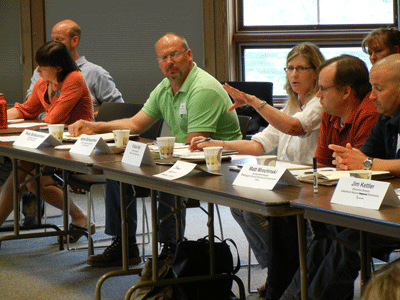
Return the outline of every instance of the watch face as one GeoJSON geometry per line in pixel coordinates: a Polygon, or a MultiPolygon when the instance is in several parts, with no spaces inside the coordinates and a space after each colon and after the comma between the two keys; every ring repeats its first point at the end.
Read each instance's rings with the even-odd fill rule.
{"type": "Polygon", "coordinates": [[[364,169],[368,170],[372,167],[372,163],[371,160],[368,159],[364,161],[363,164],[364,169]]]}

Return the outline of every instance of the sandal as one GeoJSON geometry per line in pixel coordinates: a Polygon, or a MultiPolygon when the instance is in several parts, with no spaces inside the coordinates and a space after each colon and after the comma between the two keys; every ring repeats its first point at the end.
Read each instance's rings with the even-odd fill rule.
{"type": "Polygon", "coordinates": [[[75,186],[70,186],[70,192],[76,194],[86,194],[86,191],[82,189],[75,186]]]}
{"type": "MultiPolygon", "coordinates": [[[[69,226],[69,230],[72,231],[74,231],[69,235],[70,241],[68,242],[72,243],[76,243],[82,236],[88,236],[87,227],[81,227],[70,223],[69,226]]],[[[91,234],[94,234],[95,232],[95,224],[92,223],[90,227],[91,229],[91,234]]],[[[64,242],[65,244],[67,241],[67,236],[63,236],[64,242]]]]}

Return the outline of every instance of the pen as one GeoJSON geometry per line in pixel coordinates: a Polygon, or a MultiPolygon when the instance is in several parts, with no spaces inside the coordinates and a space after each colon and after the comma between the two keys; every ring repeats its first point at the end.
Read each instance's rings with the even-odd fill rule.
{"type": "Polygon", "coordinates": [[[313,159],[313,186],[314,194],[317,194],[318,192],[318,180],[317,165],[317,161],[315,156],[313,159]]]}
{"type": "MultiPolygon", "coordinates": [[[[209,141],[212,139],[210,138],[204,138],[206,139],[201,139],[197,141],[194,142],[194,144],[197,144],[203,142],[209,141]]],[[[190,145],[190,143],[186,143],[185,145],[190,145]]]]}

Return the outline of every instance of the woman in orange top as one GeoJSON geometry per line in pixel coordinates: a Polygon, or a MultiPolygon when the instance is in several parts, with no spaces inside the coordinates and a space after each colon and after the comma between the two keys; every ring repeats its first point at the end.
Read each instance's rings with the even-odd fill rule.
{"type": "MultiPolygon", "coordinates": [[[[65,45],[59,42],[51,41],[42,46],[36,53],[36,61],[38,64],[38,72],[41,77],[36,83],[32,92],[27,101],[22,104],[16,102],[15,106],[7,111],[7,115],[8,119],[15,119],[19,118],[30,119],[35,119],[44,110],[46,114],[44,121],[48,123],[54,123],[71,124],[80,119],[93,121],[93,103],[85,81],[79,69],[65,45]]],[[[43,200],[60,209],[63,209],[63,194],[54,179],[50,176],[42,176],[40,181],[41,185],[41,195],[43,200]]],[[[4,184],[0,194],[0,227],[13,209],[12,201],[13,197],[13,178],[11,174],[4,184]]],[[[86,228],[88,219],[85,213],[76,205],[70,200],[70,213],[72,220],[72,227],[86,228]]],[[[23,169],[34,173],[34,167],[32,163],[20,160],[19,164],[23,169]]],[[[19,183],[23,182],[28,176],[26,171],[18,170],[19,183]]],[[[35,184],[33,180],[27,185],[30,190],[35,193],[35,184]]],[[[92,227],[92,233],[94,233],[94,224],[92,227]]],[[[78,239],[82,235],[77,235],[78,239]]]]}
{"type": "Polygon", "coordinates": [[[93,103],[85,81],[78,67],[67,49],[62,43],[52,41],[42,46],[36,53],[36,60],[39,66],[37,71],[41,77],[36,83],[31,94],[26,102],[22,104],[16,102],[15,106],[7,111],[7,115],[8,119],[15,119],[19,118],[28,119],[35,119],[42,111],[46,111],[45,122],[53,124],[58,123],[69,125],[80,119],[93,121],[93,103]]]}

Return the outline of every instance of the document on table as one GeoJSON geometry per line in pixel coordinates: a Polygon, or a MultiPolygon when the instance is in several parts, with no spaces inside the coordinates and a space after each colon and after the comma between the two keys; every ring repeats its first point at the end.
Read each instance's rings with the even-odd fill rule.
{"type": "Polygon", "coordinates": [[[0,142],[13,142],[20,136],[0,136],[0,142]]]}
{"type": "MultiPolygon", "coordinates": [[[[333,168],[317,168],[318,178],[318,183],[324,185],[336,185],[338,181],[341,177],[350,177],[350,171],[340,171],[333,168]]],[[[313,183],[314,177],[311,170],[298,175],[297,180],[308,183],[313,183]]],[[[382,180],[387,178],[391,176],[388,171],[372,171],[372,180],[382,180]]]]}
{"type": "MultiPolygon", "coordinates": [[[[187,150],[188,148],[190,146],[183,143],[175,143],[174,146],[174,155],[177,150],[184,150],[189,151],[187,150]]],[[[159,151],[158,145],[155,143],[153,144],[149,144],[148,146],[150,150],[150,151],[155,152],[159,151]]]]}
{"type": "Polygon", "coordinates": [[[8,124],[9,129],[10,128],[27,128],[36,126],[40,126],[47,125],[47,123],[44,123],[30,122],[28,123],[24,123],[8,124]]]}
{"type": "MultiPolygon", "coordinates": [[[[100,136],[104,141],[114,141],[114,135],[111,131],[111,133],[98,134],[90,135],[92,137],[96,137],[100,136]]],[[[63,141],[68,141],[73,142],[71,141],[76,141],[78,140],[80,136],[75,137],[71,136],[69,132],[64,132],[63,135],[63,141]]]]}

